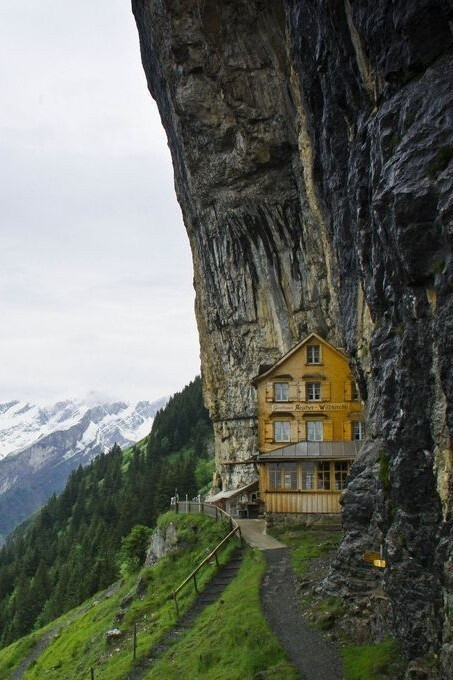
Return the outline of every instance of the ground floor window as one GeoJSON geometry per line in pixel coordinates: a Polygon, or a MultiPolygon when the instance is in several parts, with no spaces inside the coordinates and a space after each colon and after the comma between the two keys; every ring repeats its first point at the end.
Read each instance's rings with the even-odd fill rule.
{"type": "Polygon", "coordinates": [[[334,465],[335,490],[340,491],[344,489],[346,484],[346,479],[349,473],[350,467],[350,463],[346,461],[345,462],[336,462],[334,465]]]}
{"type": "Polygon", "coordinates": [[[330,469],[331,465],[330,462],[321,462],[317,464],[317,489],[330,490],[330,469]]]}
{"type": "Polygon", "coordinates": [[[298,487],[297,479],[298,463],[286,462],[284,463],[272,463],[268,465],[268,480],[270,489],[292,489],[296,490],[298,487]]]}
{"type": "Polygon", "coordinates": [[[302,462],[302,490],[311,490],[315,488],[316,468],[316,463],[310,462],[302,462]]]}
{"type": "Polygon", "coordinates": [[[351,461],[309,461],[297,462],[287,461],[280,463],[270,463],[266,465],[268,476],[268,490],[277,490],[330,491],[342,491],[345,487],[350,468],[351,461]]]}

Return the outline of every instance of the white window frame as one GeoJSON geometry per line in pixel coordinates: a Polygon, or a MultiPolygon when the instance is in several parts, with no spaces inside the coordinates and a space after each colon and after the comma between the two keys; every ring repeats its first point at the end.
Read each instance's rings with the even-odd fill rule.
{"type": "Polygon", "coordinates": [[[306,382],[307,401],[321,401],[321,382],[306,382]]]}
{"type": "Polygon", "coordinates": [[[323,421],[307,421],[306,425],[307,431],[307,441],[324,441],[323,432],[323,421]]]}
{"type": "Polygon", "coordinates": [[[362,421],[356,420],[358,421],[352,421],[352,439],[355,441],[362,441],[364,438],[365,430],[365,426],[363,421],[362,421]]]}
{"type": "Polygon", "coordinates": [[[291,441],[291,425],[290,421],[274,421],[273,425],[274,437],[274,442],[283,442],[283,443],[291,441]]]}
{"type": "Polygon", "coordinates": [[[274,402],[285,402],[289,401],[289,382],[274,382],[274,402]]]}
{"type": "Polygon", "coordinates": [[[306,353],[307,364],[321,364],[321,349],[320,345],[316,345],[307,345],[307,355],[306,353]],[[317,354],[317,358],[313,357],[317,354]]]}

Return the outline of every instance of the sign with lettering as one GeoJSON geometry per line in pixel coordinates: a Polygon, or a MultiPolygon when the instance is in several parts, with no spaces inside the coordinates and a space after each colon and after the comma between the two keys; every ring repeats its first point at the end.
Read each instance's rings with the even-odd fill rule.
{"type": "Polygon", "coordinates": [[[291,411],[306,412],[322,412],[343,411],[347,411],[350,406],[346,403],[327,403],[319,402],[307,403],[297,403],[275,404],[271,407],[273,412],[287,412],[291,411]]]}

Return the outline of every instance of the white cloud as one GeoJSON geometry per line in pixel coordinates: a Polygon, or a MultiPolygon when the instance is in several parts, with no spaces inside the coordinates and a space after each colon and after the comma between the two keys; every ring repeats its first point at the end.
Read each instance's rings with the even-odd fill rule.
{"type": "Polygon", "coordinates": [[[121,0],[81,0],[77,3],[62,3],[57,0],[3,0],[0,9],[0,60],[9,66],[0,73],[2,108],[0,112],[0,228],[3,240],[0,255],[0,312],[3,330],[0,336],[0,398],[46,399],[50,396],[80,396],[93,389],[120,398],[154,398],[180,388],[198,372],[199,362],[193,307],[192,272],[188,242],[174,194],[170,156],[156,107],[147,92],[139,55],[138,38],[129,4],[121,0]]]}

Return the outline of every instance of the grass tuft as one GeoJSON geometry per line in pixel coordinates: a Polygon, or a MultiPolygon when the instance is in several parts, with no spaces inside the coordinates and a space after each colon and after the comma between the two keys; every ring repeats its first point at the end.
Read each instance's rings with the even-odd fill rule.
{"type": "Polygon", "coordinates": [[[393,640],[387,640],[380,643],[367,645],[346,647],[342,650],[342,654],[345,666],[347,680],[386,680],[389,678],[396,680],[401,677],[401,659],[397,643],[393,640]]]}

